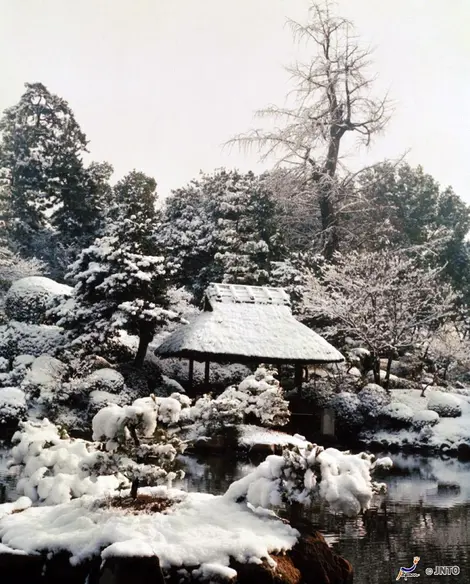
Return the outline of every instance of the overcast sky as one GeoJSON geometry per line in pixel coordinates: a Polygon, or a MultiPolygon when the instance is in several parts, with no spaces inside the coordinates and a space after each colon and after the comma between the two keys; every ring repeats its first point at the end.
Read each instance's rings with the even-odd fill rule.
{"type": "MultiPolygon", "coordinates": [[[[284,23],[287,16],[304,21],[309,0],[0,0],[1,110],[19,100],[25,82],[41,81],[53,92],[67,99],[88,139],[92,159],[112,162],[116,179],[135,167],[156,177],[162,197],[197,176],[200,169],[210,171],[218,167],[261,170],[257,152],[246,154],[220,148],[227,139],[256,125],[252,112],[271,103],[282,104],[290,82],[283,68],[299,54],[284,23]]],[[[375,47],[375,69],[380,75],[376,91],[388,90],[395,103],[395,113],[384,134],[365,152],[351,161],[352,165],[396,157],[409,149],[408,162],[421,165],[444,185],[450,184],[470,204],[470,0],[339,0],[339,12],[354,21],[363,40],[375,47]]]]}

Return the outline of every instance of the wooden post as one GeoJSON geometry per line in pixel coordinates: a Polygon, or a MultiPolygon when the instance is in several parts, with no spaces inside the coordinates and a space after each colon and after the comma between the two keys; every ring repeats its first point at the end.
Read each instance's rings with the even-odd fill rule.
{"type": "Polygon", "coordinates": [[[189,390],[192,391],[193,387],[194,367],[194,361],[191,357],[189,360],[189,390]]]}
{"type": "Polygon", "coordinates": [[[204,386],[205,385],[205,390],[209,389],[209,382],[210,366],[210,362],[207,360],[205,363],[204,386]]]}
{"type": "Polygon", "coordinates": [[[301,392],[303,373],[303,369],[302,364],[296,363],[295,366],[295,373],[294,384],[297,389],[298,387],[299,393],[299,397],[301,396],[301,392]]]}

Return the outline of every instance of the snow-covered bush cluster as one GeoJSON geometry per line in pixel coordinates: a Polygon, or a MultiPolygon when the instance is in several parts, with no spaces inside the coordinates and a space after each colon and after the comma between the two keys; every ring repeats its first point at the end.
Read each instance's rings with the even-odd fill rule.
{"type": "Polygon", "coordinates": [[[285,503],[295,503],[308,504],[317,499],[327,503],[332,511],[341,512],[349,516],[357,515],[361,510],[368,509],[374,493],[384,489],[385,485],[372,482],[371,474],[377,467],[389,467],[393,464],[389,458],[374,461],[374,456],[363,453],[356,455],[330,448],[326,450],[319,446],[305,442],[304,446],[292,446],[284,448],[282,456],[272,455],[246,476],[232,484],[224,496],[237,501],[244,499],[252,506],[266,508],[279,506],[285,503]]]}
{"type": "Polygon", "coordinates": [[[22,423],[19,430],[13,437],[9,473],[17,479],[16,489],[18,494],[28,496],[33,502],[42,501],[48,504],[58,504],[86,494],[99,495],[114,491],[125,481],[124,477],[115,476],[111,473],[107,476],[92,476],[81,468],[82,464],[93,456],[93,445],[83,440],[71,439],[46,419],[41,421],[27,421],[22,423]]]}
{"type": "Polygon", "coordinates": [[[0,357],[11,359],[19,355],[26,354],[32,355],[37,357],[42,354],[55,354],[57,350],[63,346],[65,341],[62,329],[58,326],[46,325],[37,325],[14,321],[9,321],[7,324],[0,326],[0,357]]]}
{"type": "Polygon", "coordinates": [[[391,400],[387,392],[380,386],[372,383],[367,385],[357,394],[360,403],[359,408],[365,417],[376,418],[379,414],[383,407],[389,404],[391,400]]]}
{"type": "Polygon", "coordinates": [[[458,398],[449,393],[444,393],[440,391],[433,391],[430,396],[428,401],[427,408],[432,411],[436,412],[442,418],[446,417],[451,418],[459,417],[462,413],[462,409],[458,398]]]}
{"type": "Polygon", "coordinates": [[[13,283],[5,297],[5,313],[9,319],[34,324],[42,324],[46,319],[46,313],[54,304],[70,296],[72,292],[72,288],[45,277],[39,276],[32,276],[20,279],[13,283]]]}
{"type": "Polygon", "coordinates": [[[195,423],[190,433],[195,436],[205,436],[215,434],[225,428],[255,419],[260,425],[269,427],[286,425],[290,415],[288,402],[284,398],[283,390],[275,376],[275,371],[260,367],[254,374],[250,375],[236,386],[230,386],[215,399],[207,395],[203,396],[188,410],[187,419],[195,423]]]}
{"type": "Polygon", "coordinates": [[[117,405],[110,405],[100,410],[93,419],[93,439],[102,442],[104,447],[96,456],[94,462],[85,464],[90,472],[101,474],[121,473],[132,482],[132,495],[136,496],[139,483],[162,484],[184,476],[181,471],[173,472],[172,467],[177,454],[184,451],[185,445],[178,437],[176,431],[160,431],[156,441],[154,436],[159,423],[168,426],[175,426],[179,421],[182,409],[190,405],[190,399],[181,394],[174,394],[166,399],[152,396],[135,400],[132,405],[121,407],[117,405]]]}

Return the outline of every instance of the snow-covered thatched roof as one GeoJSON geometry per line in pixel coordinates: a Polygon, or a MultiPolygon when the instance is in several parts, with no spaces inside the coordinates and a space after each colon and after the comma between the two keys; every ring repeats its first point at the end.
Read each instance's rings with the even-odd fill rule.
{"type": "Polygon", "coordinates": [[[321,363],[343,361],[343,356],[335,348],[319,335],[296,320],[291,312],[289,297],[283,289],[278,288],[217,284],[211,284],[206,291],[206,309],[189,324],[183,326],[167,337],[161,345],[155,350],[155,354],[164,357],[184,357],[199,360],[243,362],[247,361],[321,363]]]}

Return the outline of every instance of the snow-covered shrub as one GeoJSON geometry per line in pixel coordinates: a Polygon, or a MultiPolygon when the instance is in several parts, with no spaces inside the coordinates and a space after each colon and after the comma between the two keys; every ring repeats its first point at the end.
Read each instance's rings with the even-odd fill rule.
{"type": "Polygon", "coordinates": [[[78,381],[78,385],[80,386],[80,390],[88,394],[94,391],[102,391],[117,395],[125,389],[125,383],[123,375],[116,370],[109,368],[102,368],[86,376],[78,381]]]}
{"type": "Polygon", "coordinates": [[[433,411],[439,414],[440,417],[451,417],[453,418],[461,416],[462,410],[459,400],[451,394],[440,391],[433,391],[430,395],[427,406],[429,410],[433,411]]]}
{"type": "Polygon", "coordinates": [[[48,278],[40,276],[32,276],[18,280],[13,283],[5,297],[5,313],[9,319],[34,324],[40,324],[44,322],[47,310],[51,307],[53,303],[70,296],[72,291],[70,287],[56,282],[48,278]]]}
{"type": "Polygon", "coordinates": [[[380,416],[391,421],[391,425],[400,427],[403,426],[407,426],[411,424],[414,414],[413,410],[408,406],[400,402],[391,402],[382,408],[379,413],[380,416]]]}
{"type": "Polygon", "coordinates": [[[0,357],[0,373],[3,373],[8,372],[9,368],[9,360],[2,357],[0,357]]]}
{"type": "Polygon", "coordinates": [[[5,387],[0,389],[0,431],[15,428],[19,422],[25,418],[27,409],[25,395],[23,391],[16,387],[5,387]]]}
{"type": "MultiPolygon", "coordinates": [[[[221,364],[213,363],[210,368],[209,383],[212,389],[225,388],[239,383],[253,372],[243,364],[221,364]]],[[[162,359],[154,358],[153,360],[164,375],[182,384],[187,383],[189,374],[188,362],[186,360],[172,359],[162,359]]],[[[200,387],[204,385],[205,365],[195,360],[193,372],[193,383],[194,387],[200,387]]]]}
{"type": "Polygon", "coordinates": [[[110,473],[108,476],[92,477],[80,466],[94,456],[95,446],[87,441],[70,439],[66,434],[46,419],[41,421],[28,421],[20,423],[20,429],[14,435],[12,441],[14,445],[10,454],[11,458],[9,473],[17,479],[16,493],[29,497],[33,501],[41,501],[51,505],[67,502],[72,498],[79,497],[85,494],[100,495],[112,492],[126,482],[124,477],[110,473]]]}
{"type": "MultiPolygon", "coordinates": [[[[273,371],[260,367],[254,374],[250,375],[237,386],[230,386],[215,399],[207,395],[200,398],[188,412],[189,418],[196,423],[198,434],[204,436],[216,434],[222,429],[255,419],[260,425],[269,427],[286,425],[290,417],[289,404],[284,398],[283,391],[278,381],[274,376],[273,371]]],[[[196,432],[195,427],[192,432],[196,432]]]]}
{"type": "Polygon", "coordinates": [[[129,395],[126,393],[116,394],[100,390],[93,390],[88,397],[87,419],[91,421],[98,412],[105,407],[113,405],[124,406],[130,402],[129,395]]]}
{"type": "Polygon", "coordinates": [[[42,355],[34,359],[34,360],[25,375],[21,385],[23,390],[27,391],[30,396],[37,397],[41,396],[43,397],[47,394],[54,394],[60,386],[61,382],[68,370],[66,365],[57,359],[48,355],[42,355]]]}
{"type": "Polygon", "coordinates": [[[350,392],[341,392],[341,393],[334,395],[330,403],[330,407],[334,410],[337,419],[348,431],[356,429],[362,426],[364,422],[364,417],[360,408],[361,403],[357,395],[350,392]]]}
{"type": "Polygon", "coordinates": [[[358,394],[358,396],[360,403],[360,409],[364,415],[373,418],[377,417],[383,407],[390,403],[391,399],[385,390],[381,386],[371,383],[365,386],[358,394]]]}
{"type": "Polygon", "coordinates": [[[437,412],[430,410],[421,410],[419,411],[414,411],[413,416],[412,423],[415,428],[420,429],[426,426],[432,426],[436,425],[439,421],[439,415],[437,412]]]}
{"type": "Polygon", "coordinates": [[[43,354],[53,354],[64,345],[64,338],[62,329],[56,326],[28,324],[23,322],[11,321],[6,325],[0,326],[0,356],[9,359],[13,358],[18,355],[27,354],[37,357],[43,354]]]}
{"type": "Polygon", "coordinates": [[[302,397],[310,402],[314,406],[320,408],[327,408],[334,394],[334,387],[332,381],[316,380],[312,380],[302,385],[302,397]]]}
{"type": "Polygon", "coordinates": [[[306,442],[304,447],[292,446],[285,448],[282,456],[270,456],[250,473],[230,486],[224,497],[237,501],[245,499],[250,506],[266,508],[280,506],[284,503],[295,503],[308,504],[316,500],[325,501],[333,512],[342,512],[348,516],[353,516],[369,508],[374,491],[384,490],[385,486],[372,482],[371,473],[376,468],[390,467],[392,463],[390,459],[380,459],[374,463],[374,456],[363,453],[354,456],[347,452],[341,452],[333,448],[328,449],[306,442]]]}
{"type": "Polygon", "coordinates": [[[189,398],[174,393],[170,398],[160,398],[152,396],[135,400],[131,406],[110,405],[99,411],[95,416],[92,423],[94,440],[102,442],[104,449],[96,453],[93,459],[87,461],[83,468],[91,474],[102,474],[121,473],[132,482],[131,496],[136,497],[139,484],[144,483],[157,484],[168,483],[185,475],[181,471],[173,472],[175,457],[184,450],[185,444],[173,433],[160,430],[157,438],[155,434],[159,422],[167,426],[176,425],[179,421],[181,410],[189,405],[189,398]]]}

